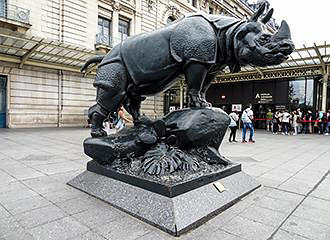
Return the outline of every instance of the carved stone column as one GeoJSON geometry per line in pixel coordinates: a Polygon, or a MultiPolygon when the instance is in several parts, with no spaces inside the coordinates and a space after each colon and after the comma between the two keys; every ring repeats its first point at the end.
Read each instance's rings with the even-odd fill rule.
{"type": "Polygon", "coordinates": [[[326,71],[323,73],[322,90],[322,101],[321,110],[324,112],[328,111],[327,110],[327,92],[328,88],[327,84],[328,86],[329,70],[330,70],[329,67],[326,67],[326,71]]]}
{"type": "Polygon", "coordinates": [[[112,44],[113,46],[119,43],[120,42],[119,35],[119,31],[118,33],[119,27],[119,15],[120,7],[119,2],[114,2],[113,5],[112,26],[112,44]]]}
{"type": "Polygon", "coordinates": [[[184,81],[182,80],[181,79],[179,83],[180,85],[180,109],[183,109],[184,101],[184,81]]]}

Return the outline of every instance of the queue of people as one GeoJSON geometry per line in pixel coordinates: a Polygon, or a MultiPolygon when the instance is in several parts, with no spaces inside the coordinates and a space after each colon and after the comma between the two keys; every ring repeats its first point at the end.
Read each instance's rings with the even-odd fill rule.
{"type": "Polygon", "coordinates": [[[307,112],[302,112],[300,108],[290,112],[286,109],[273,112],[270,108],[266,114],[266,119],[257,119],[255,120],[253,116],[252,106],[250,103],[242,113],[240,118],[237,110],[232,111],[229,115],[231,121],[229,126],[230,132],[229,138],[229,142],[236,142],[236,133],[239,125],[239,121],[241,120],[242,132],[242,143],[246,143],[248,142],[255,143],[254,134],[254,125],[255,121],[266,121],[266,130],[275,134],[291,135],[306,134],[316,133],[326,135],[330,135],[330,110],[323,112],[318,110],[314,113],[310,110],[305,111],[307,112]],[[249,137],[247,142],[247,133],[248,129],[250,132],[249,137]]]}
{"type": "Polygon", "coordinates": [[[330,110],[323,112],[318,110],[314,113],[310,110],[305,111],[307,112],[302,112],[300,108],[290,112],[288,110],[276,111],[274,114],[270,108],[266,115],[267,121],[267,125],[266,129],[274,134],[282,133],[284,135],[290,135],[288,134],[296,135],[302,133],[307,134],[316,133],[320,134],[329,135],[330,131],[330,110]]]}

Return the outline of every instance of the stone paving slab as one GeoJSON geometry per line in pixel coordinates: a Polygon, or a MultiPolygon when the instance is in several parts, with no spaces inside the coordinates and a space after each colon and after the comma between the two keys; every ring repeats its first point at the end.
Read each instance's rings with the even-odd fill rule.
{"type": "Polygon", "coordinates": [[[48,205],[51,205],[52,203],[43,197],[42,197],[38,195],[25,199],[15,200],[8,202],[3,203],[3,205],[7,210],[9,212],[13,215],[33,210],[39,208],[44,207],[48,205]]]}
{"type": "Polygon", "coordinates": [[[28,229],[59,219],[68,216],[66,213],[56,206],[54,205],[49,205],[51,206],[47,206],[40,208],[31,210],[31,211],[26,212],[18,214],[14,216],[20,224],[20,225],[24,226],[24,228],[28,229]]]}
{"type": "Polygon", "coordinates": [[[40,225],[36,227],[29,230],[29,232],[36,240],[55,239],[60,239],[65,240],[73,238],[82,235],[90,230],[89,228],[81,224],[71,217],[67,217],[46,224],[40,225]]]}
{"type": "MultiPolygon", "coordinates": [[[[196,240],[201,239],[244,240],[267,240],[271,236],[273,240],[329,240],[330,178],[327,174],[330,169],[330,136],[308,135],[289,136],[273,135],[260,130],[256,131],[256,144],[248,144],[224,142],[221,147],[221,153],[242,163],[243,170],[256,177],[264,186],[243,199],[229,209],[195,230],[176,238],[129,216],[94,198],[86,199],[86,195],[67,186],[65,183],[81,172],[89,158],[82,153],[82,142],[89,134],[89,129],[64,128],[60,129],[0,129],[0,240],[71,239],[75,240],[136,239],[175,239],[196,240]],[[244,161],[246,157],[253,160],[244,161]]],[[[237,138],[240,139],[240,131],[237,138]]]]}
{"type": "Polygon", "coordinates": [[[291,216],[288,220],[283,226],[282,229],[286,230],[293,233],[315,240],[323,240],[330,239],[330,229],[328,225],[316,223],[316,222],[297,217],[293,216],[291,216]]]}

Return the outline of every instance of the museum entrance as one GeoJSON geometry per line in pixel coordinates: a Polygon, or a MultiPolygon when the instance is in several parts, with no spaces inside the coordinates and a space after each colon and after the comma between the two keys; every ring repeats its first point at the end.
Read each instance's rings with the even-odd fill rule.
{"type": "Polygon", "coordinates": [[[6,113],[7,107],[7,87],[7,78],[3,76],[0,76],[0,128],[5,128],[6,126],[6,119],[7,111],[6,113]]]}

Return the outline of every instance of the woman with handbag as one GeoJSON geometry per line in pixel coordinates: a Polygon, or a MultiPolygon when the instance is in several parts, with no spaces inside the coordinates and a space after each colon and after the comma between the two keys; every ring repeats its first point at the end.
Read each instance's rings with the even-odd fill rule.
{"type": "Polygon", "coordinates": [[[231,120],[229,127],[231,131],[230,133],[229,142],[237,142],[236,139],[237,123],[239,119],[239,117],[237,113],[237,110],[234,110],[233,112],[229,114],[229,116],[231,120]]]}

